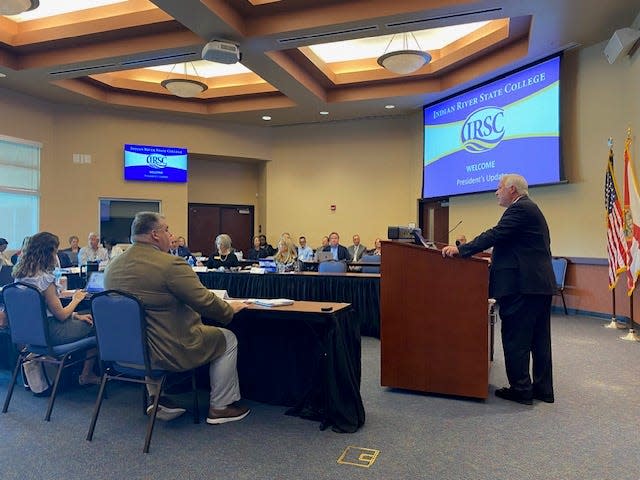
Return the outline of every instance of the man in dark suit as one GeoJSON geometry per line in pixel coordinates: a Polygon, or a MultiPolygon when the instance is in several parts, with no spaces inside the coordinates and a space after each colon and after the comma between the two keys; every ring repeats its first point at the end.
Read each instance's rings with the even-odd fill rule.
{"type": "Polygon", "coordinates": [[[195,258],[186,246],[179,246],[177,238],[172,235],[171,234],[169,253],[172,255],[181,257],[188,261],[190,257],[193,259],[194,266],[196,261],[195,258]]]}
{"type": "Polygon", "coordinates": [[[339,236],[337,232],[332,232],[329,236],[329,245],[325,246],[322,251],[327,252],[332,252],[334,260],[349,262],[351,257],[347,248],[339,244],[339,236]]]}
{"type": "Polygon", "coordinates": [[[554,402],[550,329],[551,300],[556,288],[551,259],[549,230],[545,219],[539,208],[528,196],[527,182],[522,176],[514,174],[502,175],[496,194],[499,204],[506,209],[497,225],[481,234],[470,242],[457,246],[445,246],[442,251],[443,256],[459,255],[465,258],[493,246],[492,265],[490,271],[490,296],[497,300],[502,324],[501,330],[507,376],[511,387],[496,390],[495,396],[531,406],[533,398],[549,403],[554,402]],[[533,382],[529,373],[530,355],[533,361],[533,382]]]}

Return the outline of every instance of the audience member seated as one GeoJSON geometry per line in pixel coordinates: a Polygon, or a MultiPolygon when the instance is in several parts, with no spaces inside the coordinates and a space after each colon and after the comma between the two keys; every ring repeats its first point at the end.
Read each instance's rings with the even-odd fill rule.
{"type": "Polygon", "coordinates": [[[262,258],[269,256],[265,247],[264,249],[261,245],[259,236],[254,236],[253,241],[253,247],[249,250],[247,252],[246,258],[249,260],[254,260],[256,261],[262,258]]]}
{"type": "Polygon", "coordinates": [[[79,244],[79,238],[74,235],[69,237],[69,241],[70,247],[66,249],[60,250],[68,256],[72,266],[78,266],[78,257],[80,249],[79,244]]]}
{"type": "Polygon", "coordinates": [[[297,250],[297,254],[298,260],[303,261],[314,261],[314,253],[312,249],[307,245],[306,236],[299,236],[299,246],[297,250]]]}
{"type": "Polygon", "coordinates": [[[376,238],[374,244],[374,248],[368,251],[367,254],[372,255],[381,255],[381,240],[380,238],[376,238]]]}
{"type": "Polygon", "coordinates": [[[266,256],[273,256],[276,252],[276,251],[271,245],[267,243],[266,236],[267,235],[262,234],[260,235],[259,236],[260,244],[261,248],[263,248],[267,254],[266,256]]]}
{"type": "Polygon", "coordinates": [[[462,245],[468,242],[465,235],[460,235],[456,238],[455,243],[455,245],[458,246],[462,245]]]}
{"type": "Polygon", "coordinates": [[[353,244],[347,248],[352,262],[358,262],[361,258],[366,252],[367,250],[366,246],[362,245],[360,242],[360,238],[359,234],[354,234],[352,240],[353,240],[353,244]]]}
{"type": "Polygon", "coordinates": [[[188,250],[187,244],[186,243],[186,239],[182,236],[178,236],[177,239],[178,245],[179,247],[183,247],[188,250]]]}
{"type": "Polygon", "coordinates": [[[110,260],[122,254],[123,252],[122,248],[119,247],[115,239],[107,239],[109,240],[105,240],[104,244],[105,248],[107,251],[108,255],[108,259],[110,260]]]}
{"type": "MultiPolygon", "coordinates": [[[[75,292],[69,304],[63,307],[59,299],[53,271],[56,266],[56,255],[60,241],[57,236],[48,232],[41,232],[32,236],[13,271],[13,275],[16,281],[28,284],[37,288],[43,295],[47,309],[49,334],[51,342],[55,345],[69,343],[95,334],[93,326],[93,320],[90,314],[79,314],[73,311],[86,296],[86,292],[79,290],[75,292]]],[[[100,383],[100,378],[93,373],[95,357],[85,360],[79,379],[81,385],[100,383]]],[[[95,350],[87,352],[88,355],[95,354],[95,350]]]]}
{"type": "Polygon", "coordinates": [[[329,237],[325,236],[321,238],[321,244],[316,250],[314,256],[314,260],[318,262],[318,253],[322,251],[325,247],[329,246],[329,237]]]}
{"type": "Polygon", "coordinates": [[[278,251],[274,257],[278,274],[279,273],[298,271],[299,269],[295,247],[290,237],[288,238],[284,236],[279,240],[278,247],[278,251]]]}
{"type": "Polygon", "coordinates": [[[88,245],[80,249],[78,256],[79,265],[85,265],[89,262],[100,262],[109,260],[109,255],[107,250],[100,244],[98,235],[94,232],[88,234],[88,245]]]}
{"type": "Polygon", "coordinates": [[[216,237],[215,243],[217,255],[212,255],[208,260],[206,266],[210,269],[216,269],[223,267],[226,269],[238,266],[239,262],[232,248],[232,244],[230,236],[226,234],[221,234],[216,237]]]}
{"type": "Polygon", "coordinates": [[[332,232],[329,236],[329,245],[326,246],[321,250],[327,252],[331,252],[334,260],[342,261],[346,262],[350,260],[350,256],[347,248],[339,244],[339,234],[336,232],[332,232]]]}
{"type": "MultiPolygon", "coordinates": [[[[186,371],[208,363],[210,382],[209,407],[206,423],[219,424],[240,420],[247,416],[249,409],[235,403],[241,399],[236,365],[237,359],[237,338],[229,329],[203,325],[201,315],[225,325],[231,322],[235,313],[247,306],[240,302],[226,302],[219,299],[202,285],[197,275],[185,262],[167,254],[170,244],[169,237],[170,233],[164,217],[153,212],[141,212],[136,214],[131,226],[131,238],[133,245],[107,266],[105,277],[105,287],[118,289],[138,297],[145,306],[149,352],[151,367],[179,372],[186,371]]],[[[160,397],[157,415],[160,420],[171,420],[184,413],[185,409],[169,404],[170,400],[160,397]]],[[[159,394],[158,387],[147,387],[152,402],[159,394]]],[[[147,413],[152,414],[152,408],[147,408],[147,413]]]]}
{"type": "Polygon", "coordinates": [[[11,257],[11,264],[16,265],[18,262],[20,256],[25,249],[31,237],[29,236],[25,236],[22,243],[21,249],[14,253],[11,257]]]}
{"type": "Polygon", "coordinates": [[[5,251],[6,250],[8,245],[8,241],[4,238],[0,238],[0,267],[4,265],[5,266],[10,266],[14,265],[10,258],[6,256],[5,251]]]}
{"type": "Polygon", "coordinates": [[[168,252],[172,255],[182,257],[188,262],[191,257],[194,266],[196,263],[196,259],[186,246],[180,246],[180,240],[172,235],[170,237],[170,247],[168,252]]]}

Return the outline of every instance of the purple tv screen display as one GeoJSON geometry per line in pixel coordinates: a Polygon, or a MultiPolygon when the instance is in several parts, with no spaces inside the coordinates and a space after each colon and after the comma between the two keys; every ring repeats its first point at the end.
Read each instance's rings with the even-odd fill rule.
{"type": "Polygon", "coordinates": [[[560,137],[560,57],[556,56],[425,107],[424,116],[423,198],[440,198],[495,190],[503,173],[517,173],[523,175],[530,185],[552,184],[561,182],[560,137]]]}
{"type": "Polygon", "coordinates": [[[162,182],[187,182],[187,149],[182,148],[125,144],[124,149],[124,180],[162,182]]]}

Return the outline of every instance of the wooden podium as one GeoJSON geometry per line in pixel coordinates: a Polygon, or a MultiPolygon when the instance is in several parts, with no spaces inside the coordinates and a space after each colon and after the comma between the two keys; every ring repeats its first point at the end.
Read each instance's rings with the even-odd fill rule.
{"type": "Polygon", "coordinates": [[[486,261],[474,258],[443,258],[440,251],[402,242],[383,242],[381,264],[381,384],[385,386],[427,392],[486,399],[488,395],[490,324],[488,317],[488,266],[486,261]]]}

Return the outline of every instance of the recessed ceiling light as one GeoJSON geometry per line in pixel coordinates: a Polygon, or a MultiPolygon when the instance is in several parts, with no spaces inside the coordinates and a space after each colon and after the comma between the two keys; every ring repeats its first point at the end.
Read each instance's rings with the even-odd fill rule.
{"type": "Polygon", "coordinates": [[[265,115],[261,117],[263,118],[262,119],[265,121],[269,121],[273,118],[271,116],[265,115]]]}
{"type": "Polygon", "coordinates": [[[395,105],[389,104],[390,105],[385,105],[385,107],[383,108],[388,109],[394,109],[395,107],[395,105]]]}
{"type": "Polygon", "coordinates": [[[3,73],[0,73],[0,78],[5,78],[7,75],[3,73]]]}
{"type": "Polygon", "coordinates": [[[329,112],[327,111],[320,111],[319,114],[322,115],[329,115],[329,112]]]}

